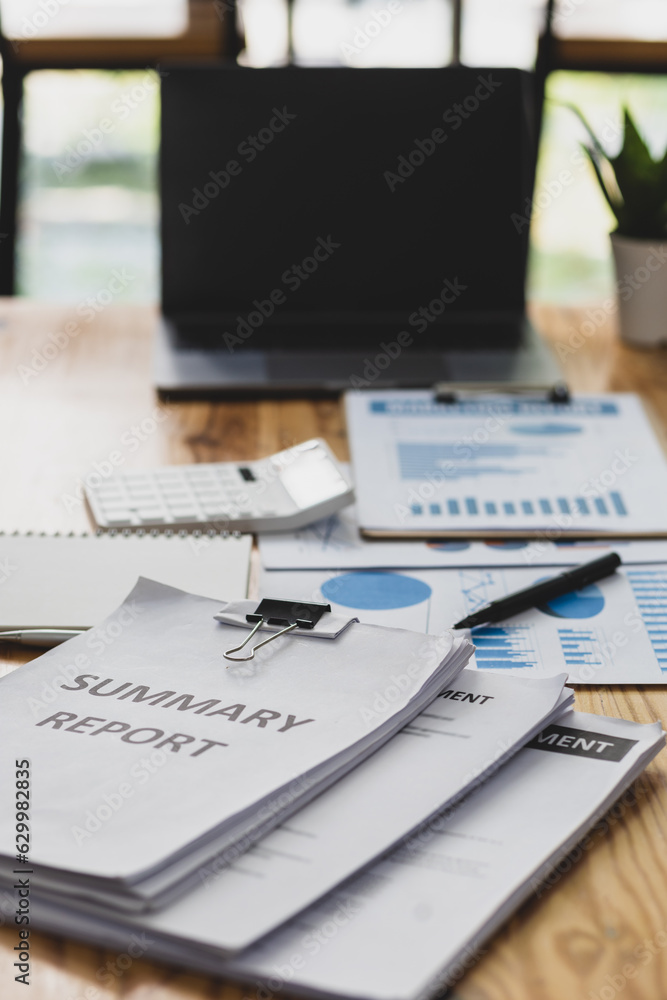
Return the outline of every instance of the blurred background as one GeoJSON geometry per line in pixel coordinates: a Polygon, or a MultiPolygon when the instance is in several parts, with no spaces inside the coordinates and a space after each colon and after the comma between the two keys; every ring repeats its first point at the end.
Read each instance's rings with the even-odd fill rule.
{"type": "MultiPolygon", "coordinates": [[[[159,71],[147,60],[145,69],[36,69],[24,76],[23,151],[19,169],[16,268],[16,293],[39,300],[78,302],[107,283],[114,268],[125,267],[128,279],[119,300],[157,303],[159,296],[159,247],[156,161],[159,132],[159,71]]],[[[528,292],[533,300],[578,305],[601,300],[612,293],[613,279],[608,237],[614,222],[589,166],[578,152],[583,128],[565,104],[580,106],[611,152],[620,146],[622,105],[630,107],[654,154],[661,154],[667,144],[667,77],[656,71],[636,73],[647,50],[653,62],[667,44],[667,4],[662,0],[563,0],[553,8],[553,31],[564,47],[572,39],[584,53],[583,67],[560,68],[556,59],[546,77],[546,97],[535,193],[528,292]]],[[[464,65],[536,67],[539,36],[544,33],[546,3],[541,0],[466,0],[460,6],[452,0],[297,0],[288,8],[287,0],[239,0],[237,12],[231,0],[194,0],[207,35],[219,30],[238,37],[238,61],[256,67],[285,64],[289,59],[304,65],[401,66],[442,66],[459,56],[464,65]],[[460,20],[460,54],[454,41],[457,16],[460,20]]],[[[1,0],[2,31],[17,59],[32,46],[53,46],[74,38],[124,41],[177,38],[188,31],[192,0],[1,0]]],[[[471,205],[472,225],[482,226],[471,205]]]]}

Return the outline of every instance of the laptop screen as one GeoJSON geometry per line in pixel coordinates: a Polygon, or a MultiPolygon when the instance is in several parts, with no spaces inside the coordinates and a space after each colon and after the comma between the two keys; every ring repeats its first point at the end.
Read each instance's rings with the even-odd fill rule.
{"type": "Polygon", "coordinates": [[[162,203],[162,310],[196,337],[208,329],[227,346],[356,346],[389,330],[409,330],[426,347],[443,345],[448,327],[522,315],[534,146],[528,119],[529,76],[519,71],[468,69],[401,70],[330,68],[249,69],[218,68],[172,69],[162,79],[161,199],[162,203]]]}

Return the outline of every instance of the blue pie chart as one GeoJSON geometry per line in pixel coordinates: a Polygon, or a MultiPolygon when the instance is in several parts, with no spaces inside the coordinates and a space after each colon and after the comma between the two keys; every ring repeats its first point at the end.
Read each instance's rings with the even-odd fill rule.
{"type": "Polygon", "coordinates": [[[464,551],[470,547],[470,543],[466,541],[443,541],[441,542],[427,542],[427,547],[434,550],[445,551],[464,551]]]}
{"type": "Polygon", "coordinates": [[[501,540],[497,541],[489,541],[483,542],[487,547],[510,550],[515,550],[522,549],[528,546],[528,542],[520,540],[501,540]]]}
{"type": "Polygon", "coordinates": [[[603,610],[605,603],[604,596],[597,585],[593,584],[579,590],[574,591],[553,599],[545,604],[537,606],[540,611],[553,617],[564,619],[582,619],[594,617],[603,610]]]}
{"type": "Polygon", "coordinates": [[[352,572],[330,578],[321,587],[322,596],[327,600],[342,606],[362,610],[388,610],[408,607],[421,603],[430,597],[432,592],[431,587],[419,579],[401,574],[385,572],[352,572]]]}

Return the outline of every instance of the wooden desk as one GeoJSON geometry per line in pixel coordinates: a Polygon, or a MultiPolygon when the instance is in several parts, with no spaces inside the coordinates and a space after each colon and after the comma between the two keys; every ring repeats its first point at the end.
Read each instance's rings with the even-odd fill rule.
{"type": "MultiPolygon", "coordinates": [[[[209,461],[261,456],[313,435],[325,436],[341,459],[347,457],[341,412],[337,402],[303,400],[159,405],[149,386],[151,309],[110,307],[89,324],[71,310],[0,301],[0,469],[0,529],[80,531],[87,526],[82,506],[64,498],[75,497],[79,479],[114,450],[124,450],[127,468],[164,462],[209,461]],[[65,346],[48,347],[70,322],[76,323],[65,346]],[[132,451],[121,443],[124,439],[141,439],[132,451]]],[[[622,992],[624,1000],[662,1000],[667,994],[667,948],[662,944],[667,925],[667,752],[638,781],[636,802],[629,795],[587,852],[514,917],[455,988],[456,1000],[610,1000],[622,992]]],[[[189,974],[137,960],[118,978],[96,977],[115,953],[36,933],[32,937],[32,981],[29,991],[13,982],[15,927],[0,929],[0,997],[4,1000],[200,1000],[241,1000],[248,992],[209,978],[189,974]]],[[[576,391],[637,390],[649,404],[663,432],[667,429],[667,352],[634,352],[617,344],[610,320],[589,339],[577,333],[581,313],[544,307],[534,310],[536,320],[561,351],[569,380],[576,391]]],[[[604,688],[581,689],[576,698],[580,709],[646,722],[667,717],[667,688],[604,688]]],[[[11,671],[29,658],[24,651],[0,647],[0,673],[11,671]]]]}

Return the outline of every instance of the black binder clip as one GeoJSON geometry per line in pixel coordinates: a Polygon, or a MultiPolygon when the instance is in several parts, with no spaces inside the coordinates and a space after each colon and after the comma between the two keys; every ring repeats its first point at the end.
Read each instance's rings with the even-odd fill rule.
{"type": "Polygon", "coordinates": [[[283,600],[264,598],[257,607],[256,611],[245,616],[247,621],[255,624],[245,640],[239,645],[224,652],[224,657],[235,662],[252,660],[257,649],[298,628],[313,629],[324,613],[332,611],[329,604],[295,602],[283,600]],[[263,624],[283,626],[279,631],[272,634],[252,647],[249,656],[235,656],[229,655],[244,648],[263,624]]]}

